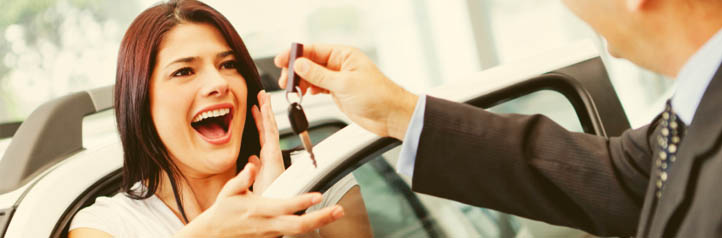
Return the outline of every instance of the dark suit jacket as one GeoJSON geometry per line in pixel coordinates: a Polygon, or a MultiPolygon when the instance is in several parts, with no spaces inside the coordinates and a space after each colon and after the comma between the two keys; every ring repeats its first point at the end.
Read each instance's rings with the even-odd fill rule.
{"type": "Polygon", "coordinates": [[[578,228],[597,235],[612,236],[669,237],[722,237],[722,231],[722,117],[722,70],[718,70],[706,91],[677,153],[677,161],[672,164],[661,200],[654,202],[656,167],[653,155],[658,150],[654,141],[658,128],[656,119],[650,125],[624,132],[621,136],[608,139],[588,134],[569,132],[544,116],[498,115],[471,106],[428,97],[414,171],[412,186],[415,191],[514,214],[554,224],[578,228]]]}

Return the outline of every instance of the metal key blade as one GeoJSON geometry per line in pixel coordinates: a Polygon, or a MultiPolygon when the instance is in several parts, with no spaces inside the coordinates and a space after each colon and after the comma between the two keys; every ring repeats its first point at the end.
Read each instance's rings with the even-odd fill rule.
{"type": "Polygon", "coordinates": [[[317,163],[315,159],[315,156],[312,150],[312,145],[311,140],[309,136],[308,131],[304,131],[298,134],[301,140],[302,144],[305,149],[309,154],[315,168],[316,167],[317,169],[317,163]]]}

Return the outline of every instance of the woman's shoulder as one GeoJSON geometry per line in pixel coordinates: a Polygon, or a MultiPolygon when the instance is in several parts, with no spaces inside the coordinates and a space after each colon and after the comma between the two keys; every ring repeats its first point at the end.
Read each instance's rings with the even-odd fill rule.
{"type": "Polygon", "coordinates": [[[125,218],[132,216],[132,213],[139,208],[138,204],[141,200],[134,201],[123,193],[119,193],[111,197],[97,197],[93,204],[80,210],[74,216],[70,226],[70,230],[78,228],[90,228],[95,229],[117,236],[124,233],[124,225],[126,222],[125,218]]]}
{"type": "Polygon", "coordinates": [[[129,215],[132,213],[141,213],[151,208],[153,196],[143,199],[134,199],[128,196],[128,194],[122,192],[110,197],[105,196],[97,197],[93,205],[82,209],[79,213],[80,213],[105,214],[113,215],[115,218],[119,215],[129,215]]]}
{"type": "Polygon", "coordinates": [[[77,228],[90,228],[102,231],[119,237],[155,234],[158,235],[171,235],[177,230],[183,227],[181,222],[167,209],[163,203],[154,196],[144,199],[135,199],[128,197],[126,193],[119,193],[111,197],[98,197],[92,205],[82,209],[75,215],[71,223],[70,230],[77,228]]]}

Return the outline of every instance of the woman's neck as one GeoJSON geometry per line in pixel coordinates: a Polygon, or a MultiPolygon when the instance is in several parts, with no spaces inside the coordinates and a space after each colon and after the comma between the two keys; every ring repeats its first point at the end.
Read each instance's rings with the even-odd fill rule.
{"type": "MultiPolygon", "coordinates": [[[[226,172],[218,174],[204,176],[192,175],[186,175],[185,178],[176,178],[175,180],[180,198],[186,215],[189,221],[193,220],[197,216],[207,209],[214,203],[217,196],[226,182],[235,176],[235,167],[226,172]]],[[[162,178],[159,186],[155,194],[163,202],[183,221],[183,218],[177,205],[174,195],[170,180],[167,174],[163,172],[162,178]]]]}

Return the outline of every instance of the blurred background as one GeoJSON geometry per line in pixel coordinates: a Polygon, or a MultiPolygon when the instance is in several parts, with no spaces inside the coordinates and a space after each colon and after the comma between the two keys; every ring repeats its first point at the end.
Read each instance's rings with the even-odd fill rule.
{"type": "MultiPolygon", "coordinates": [[[[335,0],[254,1],[250,0],[209,0],[204,1],[229,18],[243,38],[253,57],[257,59],[273,57],[279,51],[288,48],[291,42],[312,43],[337,43],[355,46],[371,56],[387,76],[412,91],[422,93],[432,87],[458,79],[462,75],[522,59],[585,39],[593,40],[601,51],[613,83],[633,127],[644,125],[660,110],[665,98],[671,96],[673,81],[641,69],[624,60],[614,59],[606,54],[603,41],[562,5],[559,0],[453,0],[441,1],[421,0],[367,1],[335,0]]],[[[4,12],[0,16],[0,123],[22,121],[40,104],[54,98],[76,91],[114,84],[116,59],[120,40],[131,21],[143,10],[157,2],[153,0],[128,0],[122,1],[100,0],[1,0],[0,5],[4,12]]]]}
{"type": "MultiPolygon", "coordinates": [[[[613,84],[632,126],[638,127],[648,123],[662,108],[664,101],[673,93],[674,81],[644,70],[626,61],[610,57],[606,52],[603,40],[563,6],[559,0],[394,0],[390,1],[370,0],[206,0],[205,2],[225,15],[240,33],[261,71],[272,69],[272,57],[290,46],[290,42],[313,43],[337,43],[357,47],[370,56],[387,76],[413,92],[423,93],[433,87],[457,80],[463,80],[465,75],[527,58],[585,40],[593,42],[601,53],[613,84]]],[[[154,0],[0,0],[0,98],[0,125],[23,121],[42,103],[73,92],[114,84],[118,48],[124,32],[138,13],[158,2],[154,0]]],[[[545,224],[424,195],[414,195],[392,167],[399,152],[398,148],[384,154],[382,159],[376,159],[353,173],[364,187],[366,204],[377,232],[405,237],[424,231],[418,226],[438,223],[445,227],[454,227],[452,237],[468,237],[472,234],[481,234],[487,237],[532,237],[587,237],[587,234],[565,228],[551,228],[545,224]],[[419,222],[410,218],[413,210],[406,200],[425,205],[432,213],[444,215],[419,222]],[[450,218],[457,213],[469,219],[450,218]]],[[[569,130],[582,131],[572,107],[559,93],[547,91],[528,95],[523,100],[513,100],[491,110],[498,112],[544,112],[569,130]]],[[[337,125],[312,132],[319,138],[324,138],[341,128],[337,125]]],[[[102,124],[100,129],[88,130],[115,138],[115,128],[102,124]]],[[[282,144],[292,148],[299,144],[287,143],[282,137],[282,144]]],[[[10,142],[0,140],[0,150],[10,142]]]]}

